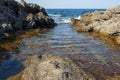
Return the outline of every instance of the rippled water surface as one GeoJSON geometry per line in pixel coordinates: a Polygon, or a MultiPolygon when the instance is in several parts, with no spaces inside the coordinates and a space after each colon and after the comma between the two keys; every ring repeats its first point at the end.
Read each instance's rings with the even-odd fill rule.
{"type": "Polygon", "coordinates": [[[106,53],[108,50],[103,44],[101,41],[97,40],[96,40],[92,37],[91,37],[86,34],[80,34],[75,31],[70,24],[59,24],[59,25],[55,27],[56,28],[50,30],[45,34],[38,34],[37,36],[33,37],[26,38],[22,40],[23,45],[20,48],[20,52],[21,54],[25,54],[42,53],[59,54],[76,54],[89,53],[87,54],[92,53],[106,53]]]}
{"type": "MultiPolygon", "coordinates": [[[[12,55],[12,60],[11,58],[8,60],[0,60],[0,80],[2,80],[16,74],[22,70],[23,70],[24,67],[20,61],[21,60],[25,59],[23,58],[25,57],[32,54],[42,54],[46,53],[51,54],[65,54],[72,59],[81,67],[86,71],[87,71],[99,78],[98,80],[105,80],[103,79],[109,76],[120,75],[120,46],[115,43],[114,41],[106,37],[100,35],[96,33],[78,33],[74,30],[73,26],[68,22],[70,21],[64,22],[66,23],[61,22],[54,28],[46,31],[46,33],[42,34],[38,33],[37,35],[24,37],[24,38],[20,40],[21,45],[17,44],[11,48],[6,52],[11,53],[15,53],[13,54],[12,55]],[[15,47],[19,45],[19,47],[15,47]],[[5,72],[6,74],[3,73],[5,72]],[[16,66],[18,67],[15,67],[16,66]]],[[[59,19],[57,14],[57,21],[59,19]]],[[[56,18],[55,16],[52,17],[56,18]]],[[[62,19],[63,21],[63,18],[62,19]]],[[[3,50],[2,51],[3,53],[3,50]]]]}

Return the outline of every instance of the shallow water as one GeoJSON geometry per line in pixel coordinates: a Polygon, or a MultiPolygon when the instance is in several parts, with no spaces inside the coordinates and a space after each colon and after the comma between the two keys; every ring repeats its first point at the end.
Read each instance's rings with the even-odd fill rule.
{"type": "Polygon", "coordinates": [[[42,54],[46,53],[51,54],[66,54],[74,60],[77,64],[97,77],[102,78],[102,79],[107,76],[109,76],[120,75],[120,48],[118,45],[108,38],[100,36],[94,33],[77,33],[69,23],[65,24],[64,22],[64,24],[60,24],[54,28],[48,31],[47,33],[43,34],[39,34],[36,36],[22,39],[22,44],[19,50],[20,50],[20,55],[29,54],[42,54]]]}
{"type": "Polygon", "coordinates": [[[75,31],[70,24],[59,24],[59,25],[55,27],[56,28],[50,30],[45,34],[38,34],[38,35],[34,37],[24,38],[22,41],[23,45],[20,48],[20,54],[29,54],[38,53],[43,54],[41,53],[57,54],[80,54],[89,53],[87,54],[92,53],[98,53],[100,54],[105,53],[110,50],[101,42],[102,41],[97,40],[92,37],[91,37],[86,34],[80,34],[75,31]]]}
{"type": "MultiPolygon", "coordinates": [[[[0,80],[3,80],[22,71],[24,68],[23,63],[22,65],[21,60],[23,61],[29,56],[33,54],[46,54],[44,53],[53,54],[65,54],[72,59],[81,67],[86,71],[92,74],[99,79],[96,80],[103,80],[107,77],[116,75],[120,75],[120,46],[118,45],[112,40],[107,37],[101,36],[99,34],[95,33],[77,33],[71,25],[70,23],[65,21],[65,23],[61,22],[54,28],[46,31],[47,32],[43,34],[39,33],[36,35],[30,35],[21,39],[20,40],[20,44],[10,45],[12,46],[10,49],[4,50],[0,49],[1,50],[2,50],[2,53],[12,53],[10,59],[4,60],[0,60],[0,80]]],[[[13,43],[17,40],[12,40],[14,41],[11,41],[9,42],[15,44],[13,43]]],[[[7,40],[3,45],[6,43],[9,43],[7,40]]]]}

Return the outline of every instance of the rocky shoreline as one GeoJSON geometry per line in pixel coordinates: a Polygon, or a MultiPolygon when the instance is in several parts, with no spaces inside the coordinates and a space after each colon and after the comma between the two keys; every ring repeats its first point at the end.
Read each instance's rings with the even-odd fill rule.
{"type": "Polygon", "coordinates": [[[52,18],[46,13],[44,8],[39,6],[39,5],[31,3],[27,3],[23,0],[20,1],[22,2],[18,2],[14,0],[0,0],[0,38],[3,38],[8,36],[13,35],[19,32],[16,31],[22,31],[31,29],[40,28],[51,28],[55,26],[56,24],[52,18]]]}
{"type": "Polygon", "coordinates": [[[71,19],[71,23],[78,32],[96,32],[109,37],[113,39],[119,44],[120,44],[120,6],[116,6],[118,7],[108,9],[105,11],[96,11],[91,13],[87,13],[83,15],[80,19],[71,19]]]}
{"type": "MultiPolygon", "coordinates": [[[[120,76],[119,75],[115,75],[110,77],[111,76],[103,76],[106,78],[100,78],[100,74],[99,77],[97,77],[90,72],[88,71],[90,70],[85,70],[84,68],[79,66],[74,60],[66,55],[62,54],[64,55],[47,54],[40,55],[38,54],[34,54],[30,56],[24,63],[24,70],[23,70],[19,73],[12,76],[7,79],[8,80],[120,80],[120,76]]],[[[81,62],[78,63],[81,64],[81,62]]],[[[102,77],[102,74],[101,75],[102,77]]]]}
{"type": "MultiPolygon", "coordinates": [[[[51,28],[55,26],[56,24],[52,18],[47,14],[44,8],[39,6],[39,5],[31,3],[27,3],[23,0],[20,1],[22,2],[18,2],[14,0],[0,0],[0,40],[5,40],[2,38],[9,38],[9,36],[12,40],[13,38],[11,37],[13,37],[24,34],[28,31],[30,32],[30,31],[32,32],[31,28],[32,29],[51,28]]],[[[5,55],[0,53],[0,59],[4,59],[8,57],[8,56],[5,55]]],[[[34,34],[34,31],[33,32],[34,34]]]]}
{"type": "Polygon", "coordinates": [[[70,58],[66,57],[63,55],[57,55],[46,54],[42,55],[34,55],[29,58],[25,63],[26,68],[20,73],[15,76],[12,77],[7,80],[95,80],[95,79],[90,73],[86,72],[81,68],[74,63],[70,58]]]}

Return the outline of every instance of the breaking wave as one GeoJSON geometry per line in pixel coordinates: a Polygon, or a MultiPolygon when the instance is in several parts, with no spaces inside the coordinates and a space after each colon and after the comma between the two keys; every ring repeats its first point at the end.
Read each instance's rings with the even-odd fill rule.
{"type": "Polygon", "coordinates": [[[60,24],[61,23],[70,23],[70,19],[72,18],[68,17],[63,17],[62,15],[58,14],[54,15],[56,14],[49,14],[49,16],[50,16],[54,19],[56,23],[60,24]]]}

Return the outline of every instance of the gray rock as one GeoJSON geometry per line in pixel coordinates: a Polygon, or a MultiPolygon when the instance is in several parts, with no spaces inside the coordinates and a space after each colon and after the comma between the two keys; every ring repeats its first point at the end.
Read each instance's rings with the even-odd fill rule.
{"type": "MultiPolygon", "coordinates": [[[[86,31],[88,32],[92,25],[92,29],[97,32],[104,34],[104,35],[113,36],[113,37],[117,35],[119,38],[119,34],[117,33],[120,33],[120,6],[117,6],[117,7],[109,9],[105,10],[107,11],[102,12],[96,11],[92,13],[88,13],[82,16],[81,19],[77,20],[78,19],[72,19],[71,22],[75,27],[76,25],[75,29],[78,31],[86,31]]],[[[115,40],[117,40],[117,42],[120,42],[118,38],[115,37],[115,40]]]]}
{"type": "Polygon", "coordinates": [[[53,28],[55,25],[55,23],[53,19],[49,17],[45,11],[45,9],[44,8],[39,6],[39,5],[31,3],[27,3],[23,0],[21,0],[21,2],[20,3],[14,0],[0,0],[0,33],[3,33],[3,35],[5,31],[5,33],[9,33],[11,32],[12,34],[13,30],[15,32],[19,30],[25,30],[23,29],[29,30],[27,29],[41,28],[39,27],[45,28],[45,26],[48,28],[52,26],[53,28]]]}
{"type": "Polygon", "coordinates": [[[9,32],[13,30],[12,25],[11,27],[11,23],[3,23],[2,25],[1,23],[1,28],[2,32],[9,32]]]}
{"type": "Polygon", "coordinates": [[[21,0],[20,3],[21,5],[25,7],[27,4],[24,0],[21,0]]]}
{"type": "Polygon", "coordinates": [[[46,54],[42,56],[36,55],[32,56],[30,59],[25,62],[26,66],[25,70],[21,73],[15,76],[8,79],[9,80],[95,80],[93,76],[90,74],[89,74],[83,70],[83,69],[79,67],[69,58],[57,55],[54,55],[46,54]]]}

